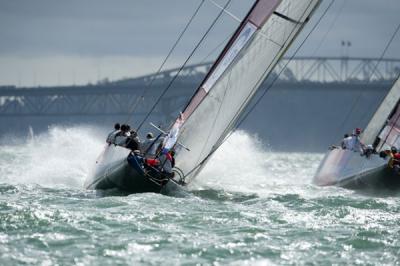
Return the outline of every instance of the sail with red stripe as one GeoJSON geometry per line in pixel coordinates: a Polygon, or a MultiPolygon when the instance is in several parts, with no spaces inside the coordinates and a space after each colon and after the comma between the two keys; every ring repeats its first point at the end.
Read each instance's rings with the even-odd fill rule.
{"type": "MultiPolygon", "coordinates": [[[[182,113],[184,121],[179,131],[178,141],[188,147],[191,150],[177,149],[176,166],[180,168],[185,176],[195,176],[201,167],[224,140],[234,127],[241,114],[260,86],[308,20],[308,19],[321,0],[257,0],[208,73],[198,89],[182,113]]],[[[179,122],[182,118],[178,118],[175,124],[179,122]]]]}

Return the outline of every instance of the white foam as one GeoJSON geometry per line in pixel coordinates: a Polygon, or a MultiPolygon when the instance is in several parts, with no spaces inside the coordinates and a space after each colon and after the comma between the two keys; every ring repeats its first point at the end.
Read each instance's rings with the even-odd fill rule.
{"type": "MultiPolygon", "coordinates": [[[[46,133],[36,135],[32,132],[24,139],[17,139],[12,141],[13,144],[3,145],[0,154],[0,182],[14,183],[37,184],[42,186],[55,187],[63,186],[81,188],[96,159],[101,152],[105,144],[105,132],[95,127],[85,126],[63,127],[58,126],[50,128],[46,133]]],[[[256,137],[243,131],[237,131],[228,139],[212,157],[210,161],[199,176],[190,185],[189,189],[200,189],[205,187],[230,191],[254,193],[258,194],[288,192],[298,190],[300,184],[309,184],[322,155],[318,154],[294,153],[276,153],[271,151],[256,137]]]]}
{"type": "Polygon", "coordinates": [[[322,154],[298,153],[278,153],[270,151],[256,136],[253,136],[243,131],[237,131],[227,140],[213,156],[201,173],[193,182],[191,186],[194,190],[204,187],[209,187],[233,191],[264,194],[265,193],[277,192],[282,189],[286,190],[291,189],[296,190],[300,184],[310,184],[313,175],[322,157],[322,154]]]}
{"type": "Polygon", "coordinates": [[[55,186],[82,187],[83,182],[92,166],[96,158],[101,151],[104,145],[104,133],[100,132],[97,128],[86,126],[64,127],[56,126],[51,128],[43,134],[35,135],[32,131],[26,139],[13,139],[10,145],[2,146],[2,150],[0,154],[0,182],[37,184],[51,187],[55,186]]]}

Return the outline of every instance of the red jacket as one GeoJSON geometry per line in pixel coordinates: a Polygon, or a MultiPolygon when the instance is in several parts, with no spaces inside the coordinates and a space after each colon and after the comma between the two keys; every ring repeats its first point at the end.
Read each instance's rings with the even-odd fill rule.
{"type": "Polygon", "coordinates": [[[400,165],[400,153],[397,153],[393,154],[393,160],[394,158],[393,162],[393,165],[400,165]]]}
{"type": "Polygon", "coordinates": [[[152,159],[148,158],[146,159],[145,160],[146,164],[150,166],[158,166],[159,164],[159,160],[155,159],[152,159]]]}

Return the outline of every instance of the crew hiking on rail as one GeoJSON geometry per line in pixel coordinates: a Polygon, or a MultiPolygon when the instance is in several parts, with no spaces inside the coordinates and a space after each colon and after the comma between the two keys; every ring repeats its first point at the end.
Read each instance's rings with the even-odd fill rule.
{"type": "Polygon", "coordinates": [[[172,178],[174,175],[173,168],[175,165],[175,161],[174,157],[175,153],[173,150],[167,151],[163,151],[164,140],[165,138],[163,134],[162,134],[155,138],[151,132],[147,132],[146,139],[142,144],[135,130],[130,128],[129,124],[122,124],[116,123],[114,126],[114,130],[108,135],[106,142],[110,145],[114,145],[124,147],[129,149],[138,157],[143,158],[143,165],[145,169],[150,167],[159,170],[163,177],[172,178]]]}

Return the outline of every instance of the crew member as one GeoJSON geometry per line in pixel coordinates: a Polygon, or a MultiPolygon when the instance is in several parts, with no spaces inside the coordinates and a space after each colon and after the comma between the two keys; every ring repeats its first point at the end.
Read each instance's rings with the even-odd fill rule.
{"type": "Polygon", "coordinates": [[[127,127],[124,123],[122,126],[121,124],[120,130],[115,136],[115,140],[114,144],[116,145],[125,147],[127,143],[127,127]]]}
{"type": "Polygon", "coordinates": [[[161,170],[162,174],[169,178],[172,178],[174,175],[172,168],[174,167],[175,161],[173,155],[174,157],[174,153],[173,151],[169,151],[169,152],[164,153],[163,152],[159,158],[161,170]]]}
{"type": "Polygon", "coordinates": [[[157,145],[155,142],[155,138],[154,138],[152,133],[150,132],[148,132],[146,136],[146,140],[143,142],[142,147],[142,151],[145,155],[150,157],[154,157],[156,153],[157,145]]]}
{"type": "Polygon", "coordinates": [[[392,146],[389,154],[390,158],[388,163],[389,167],[395,169],[398,173],[400,169],[400,154],[395,146],[392,146]]]}
{"type": "Polygon", "coordinates": [[[346,144],[346,148],[353,151],[359,152],[363,155],[365,146],[360,140],[361,129],[360,128],[356,128],[353,132],[353,134],[348,138],[349,140],[346,144]]]}
{"type": "Polygon", "coordinates": [[[341,143],[342,150],[343,149],[348,149],[349,136],[348,134],[344,134],[344,137],[341,143]]]}
{"type": "Polygon", "coordinates": [[[115,142],[115,138],[118,132],[120,132],[120,124],[118,123],[117,122],[114,126],[114,130],[109,134],[106,140],[107,143],[112,144],[115,142]]]}
{"type": "Polygon", "coordinates": [[[129,136],[127,138],[126,143],[126,147],[132,150],[133,151],[140,150],[140,141],[135,130],[131,130],[129,136]]]}

